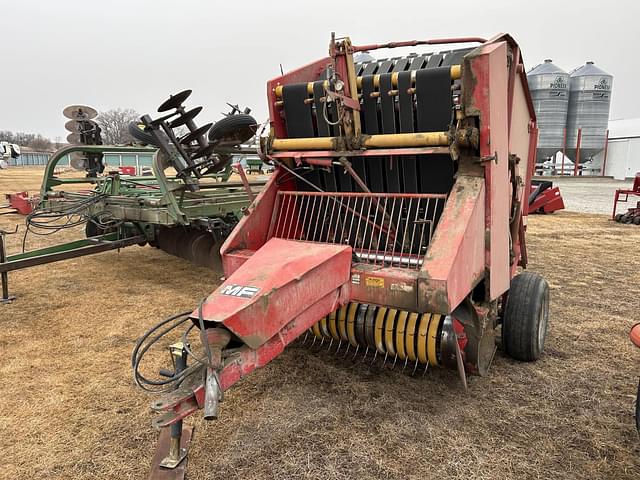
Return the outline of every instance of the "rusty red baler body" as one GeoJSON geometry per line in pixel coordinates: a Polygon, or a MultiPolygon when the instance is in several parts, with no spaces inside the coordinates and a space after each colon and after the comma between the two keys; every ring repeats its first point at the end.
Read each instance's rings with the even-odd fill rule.
{"type": "MultiPolygon", "coordinates": [[[[519,266],[526,266],[526,204],[535,160],[537,128],[519,48],[509,35],[499,35],[489,40],[474,38],[353,46],[349,39],[332,39],[329,56],[267,82],[271,135],[262,142],[262,157],[278,167],[221,249],[226,279],[191,316],[208,330],[227,330],[232,336],[230,352],[212,356],[217,388],[224,391],[244,376],[278,356],[288,344],[306,333],[316,339],[368,352],[412,365],[445,365],[461,373],[485,374],[493,360],[500,305],[519,266]],[[353,53],[381,48],[459,42],[480,44],[461,50],[375,62],[353,63],[353,53]]],[[[207,380],[196,376],[153,406],[162,414],[154,424],[167,427],[206,405],[207,380]]],[[[209,349],[224,351],[227,342],[210,344],[209,349]]]]}

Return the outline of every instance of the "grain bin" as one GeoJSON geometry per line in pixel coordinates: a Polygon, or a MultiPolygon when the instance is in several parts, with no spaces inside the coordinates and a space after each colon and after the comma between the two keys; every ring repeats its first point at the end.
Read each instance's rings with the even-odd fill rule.
{"type": "Polygon", "coordinates": [[[566,123],[569,99],[569,74],[552,63],[552,59],[546,59],[543,63],[538,65],[528,72],[527,77],[536,114],[539,132],[536,159],[538,163],[542,163],[564,147],[564,131],[566,123]]]}
{"type": "Polygon", "coordinates": [[[577,163],[587,161],[602,150],[605,146],[609,115],[613,77],[599,68],[591,61],[571,72],[569,86],[570,93],[567,120],[567,155],[577,163]],[[577,148],[579,143],[579,153],[577,148]]]}

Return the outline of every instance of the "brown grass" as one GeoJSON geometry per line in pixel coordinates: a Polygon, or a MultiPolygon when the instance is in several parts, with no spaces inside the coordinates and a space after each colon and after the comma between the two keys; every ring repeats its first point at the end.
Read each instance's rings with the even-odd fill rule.
{"type": "MultiPolygon", "coordinates": [[[[545,356],[536,364],[521,364],[498,355],[488,378],[471,378],[469,394],[464,394],[454,372],[433,369],[425,378],[414,378],[294,347],[227,393],[218,422],[205,424],[197,414],[189,421],[197,426],[188,468],[190,479],[237,478],[298,478],[339,479],[372,478],[549,479],[637,479],[640,475],[640,441],[635,431],[632,411],[640,354],[629,342],[627,332],[633,322],[640,320],[637,305],[640,227],[610,223],[605,216],[563,213],[531,218],[529,232],[530,268],[545,275],[552,287],[552,323],[545,356]]],[[[11,289],[19,300],[0,309],[0,371],[4,391],[0,409],[0,448],[4,455],[0,478],[17,479],[145,478],[157,435],[150,427],[149,397],[134,388],[129,367],[129,354],[138,335],[161,318],[192,307],[217,284],[211,273],[151,248],[132,247],[119,252],[111,252],[11,274],[11,289]]],[[[30,247],[73,237],[70,231],[57,238],[33,238],[30,247]]],[[[0,228],[22,221],[18,216],[0,217],[0,228]]],[[[15,252],[20,239],[12,235],[9,246],[15,252]]]]}

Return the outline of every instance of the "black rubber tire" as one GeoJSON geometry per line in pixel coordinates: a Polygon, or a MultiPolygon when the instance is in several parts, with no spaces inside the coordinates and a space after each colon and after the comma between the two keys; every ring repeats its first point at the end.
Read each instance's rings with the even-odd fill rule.
{"type": "Polygon", "coordinates": [[[134,139],[143,144],[148,145],[159,146],[152,135],[144,130],[140,128],[140,124],[136,121],[131,121],[127,127],[129,133],[134,139]]]}
{"type": "Polygon", "coordinates": [[[634,217],[632,223],[636,225],[640,225],[640,215],[634,217]]]}
{"type": "Polygon", "coordinates": [[[615,215],[614,220],[616,222],[621,222],[621,219],[624,214],[619,213],[615,215]]]}
{"type": "Polygon", "coordinates": [[[542,353],[548,328],[549,308],[549,286],[544,278],[534,272],[524,272],[512,278],[503,315],[502,334],[502,344],[506,353],[513,358],[522,361],[536,361],[542,353]]]}
{"type": "Polygon", "coordinates": [[[256,120],[251,115],[245,114],[238,114],[225,117],[215,123],[208,132],[209,141],[217,141],[235,145],[243,143],[251,139],[256,133],[256,120]]]}

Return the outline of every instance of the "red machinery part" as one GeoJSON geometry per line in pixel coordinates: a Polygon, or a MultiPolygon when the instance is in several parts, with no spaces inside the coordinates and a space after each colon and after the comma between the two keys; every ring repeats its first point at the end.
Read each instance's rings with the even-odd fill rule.
{"type": "Polygon", "coordinates": [[[540,191],[540,186],[532,185],[530,193],[530,200],[528,208],[528,213],[530,214],[543,213],[548,214],[565,208],[564,202],[559,187],[551,187],[540,191]],[[536,196],[531,200],[532,195],[536,196]]]}
{"type": "Polygon", "coordinates": [[[33,211],[34,205],[38,203],[38,198],[34,197],[29,197],[28,192],[19,192],[15,193],[7,194],[5,196],[9,203],[6,208],[11,208],[17,213],[21,215],[29,215],[33,211]]]}
{"type": "MultiPolygon", "coordinates": [[[[619,220],[616,216],[617,207],[619,202],[624,203],[628,202],[629,196],[635,196],[640,197],[640,172],[637,172],[635,176],[633,185],[631,189],[618,189],[615,191],[612,218],[617,221],[619,220]]],[[[640,217],[640,201],[638,201],[635,208],[630,208],[628,212],[629,215],[640,217]]]]}
{"type": "Polygon", "coordinates": [[[638,347],[640,347],[640,323],[637,323],[631,328],[630,333],[630,338],[633,343],[638,347]]]}

